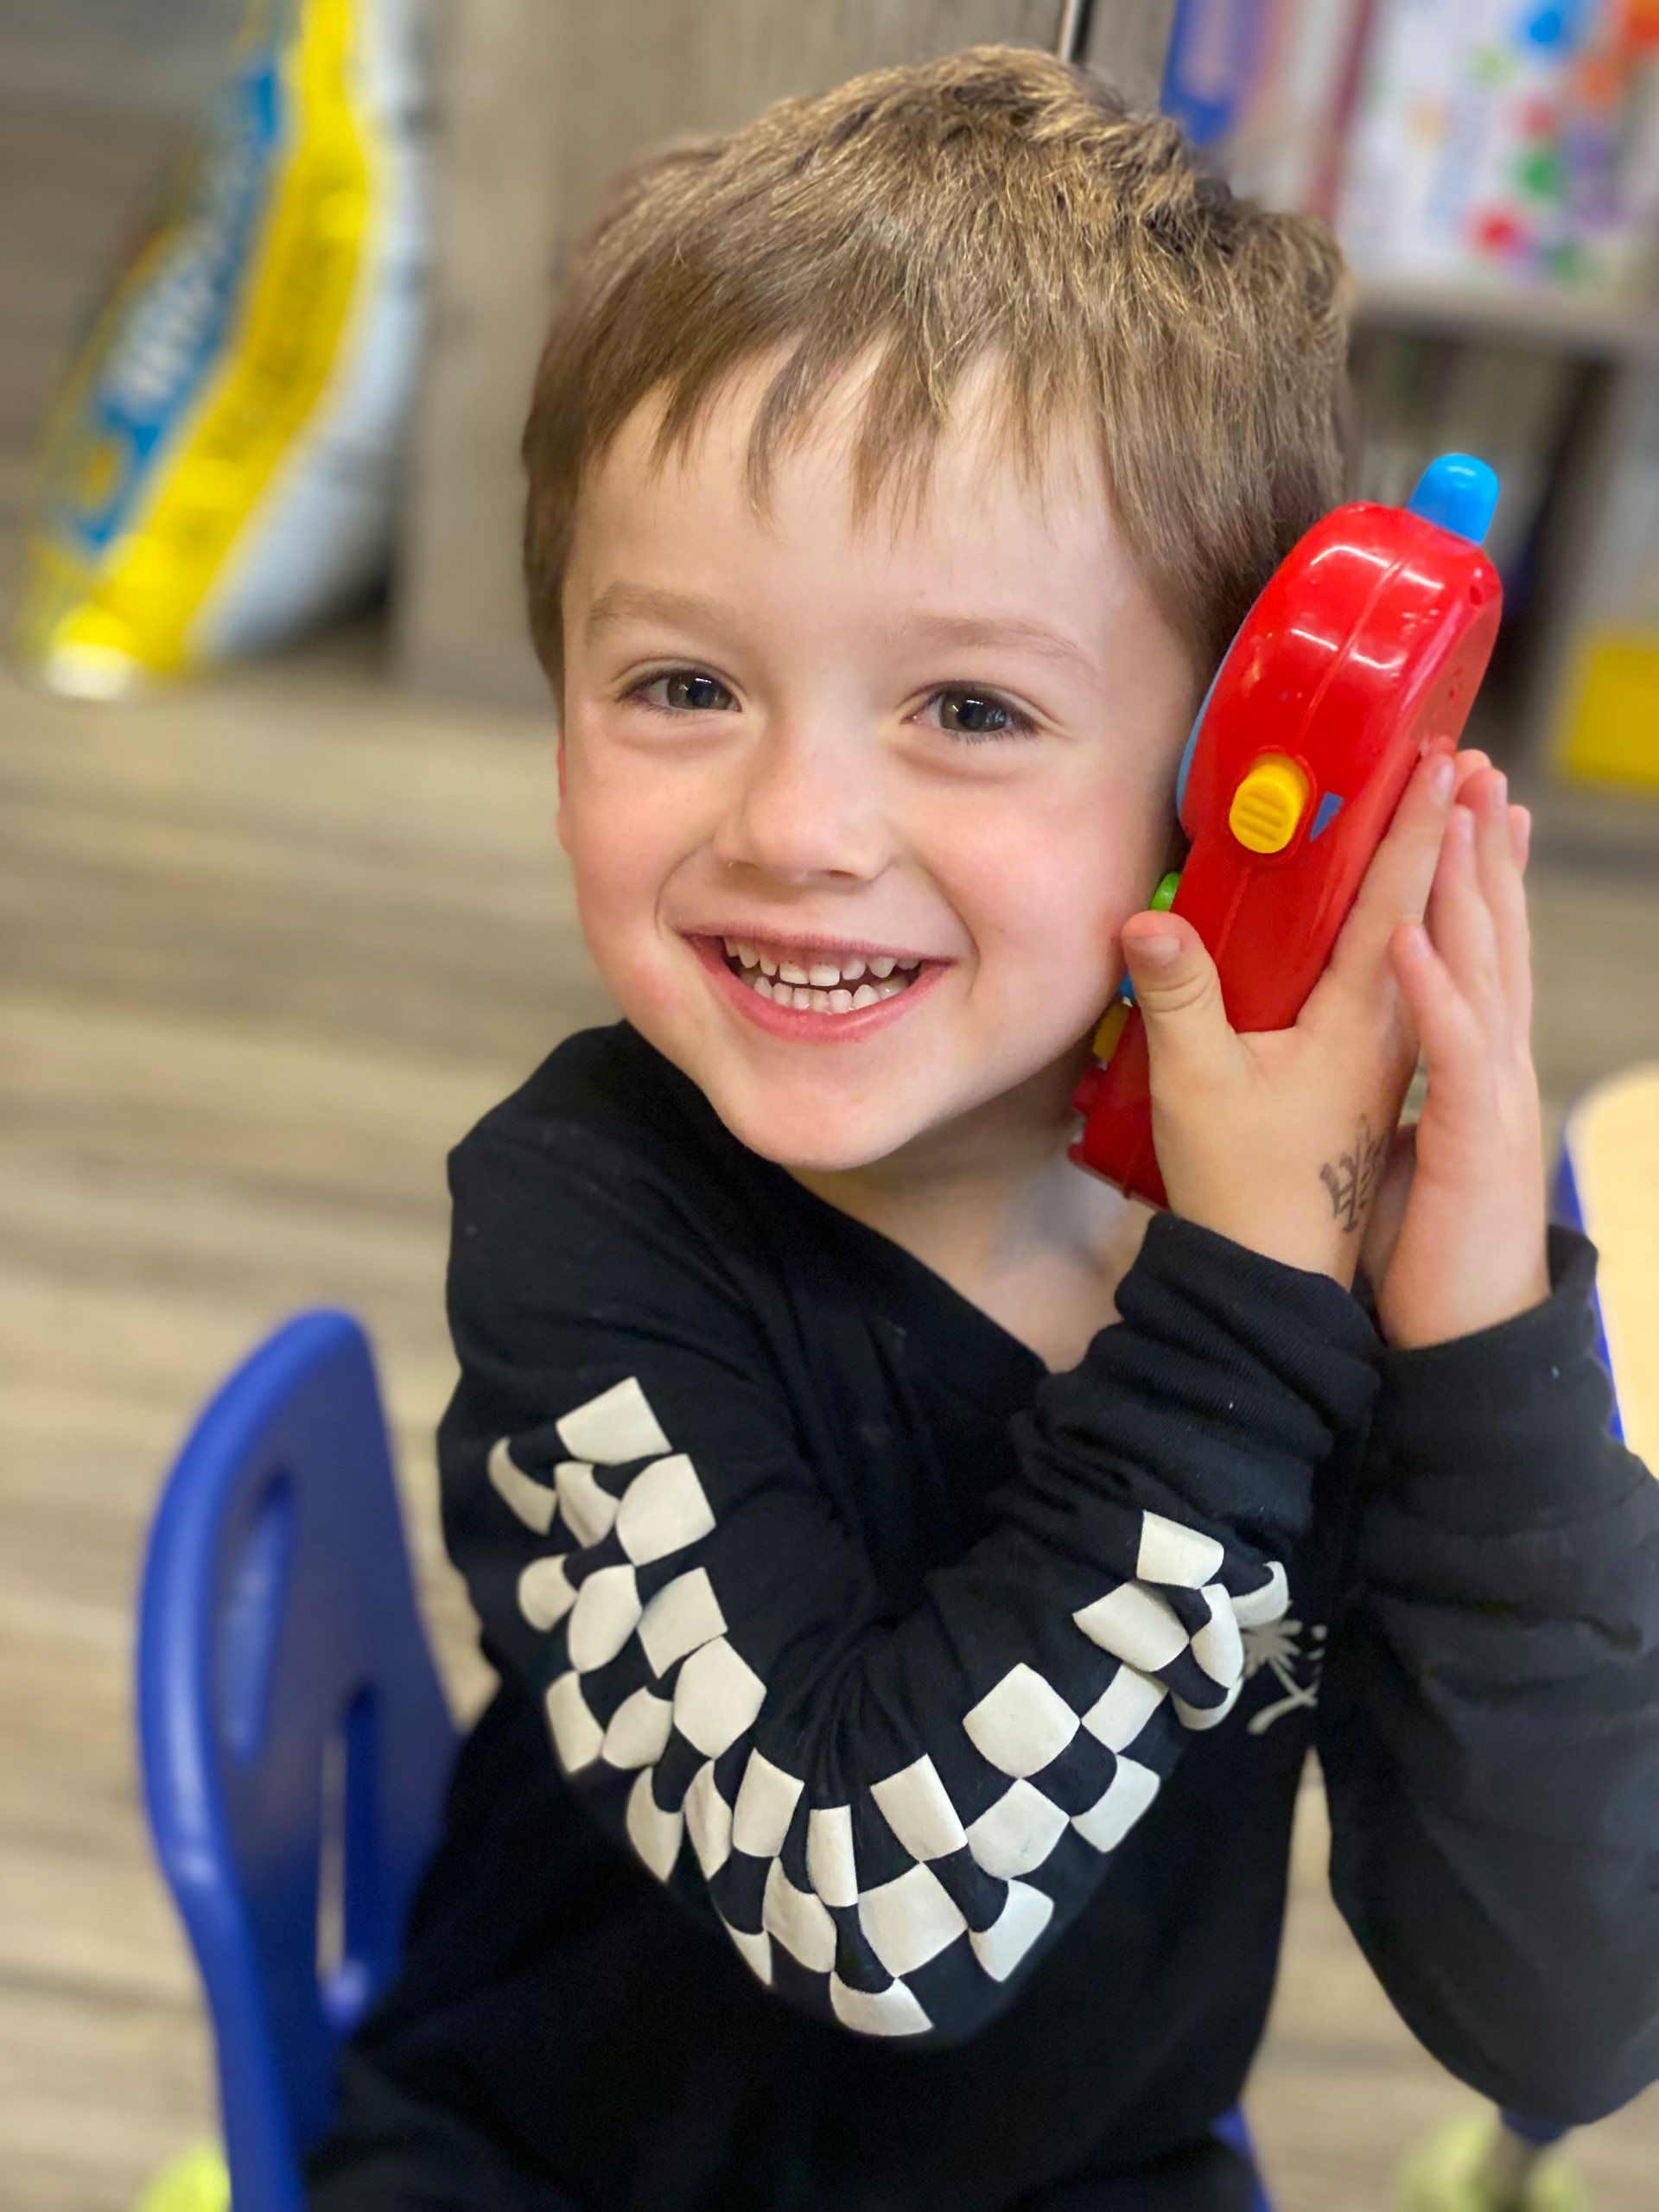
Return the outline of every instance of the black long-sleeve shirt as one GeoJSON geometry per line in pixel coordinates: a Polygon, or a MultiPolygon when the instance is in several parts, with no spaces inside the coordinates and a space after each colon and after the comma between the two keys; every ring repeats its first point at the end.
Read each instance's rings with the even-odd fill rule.
{"type": "Polygon", "coordinates": [[[1275,1967],[1297,1777],[1314,1742],[1330,1788],[1336,1898],[1404,2019],[1452,2072],[1497,2100],[1566,2122],[1611,2110],[1659,2072],[1659,1488],[1605,1430],[1610,1389],[1591,1351],[1592,1247],[1556,1230],[1548,1302],[1501,1327],[1421,1352],[1385,1350],[1362,1300],[1169,1215],[1154,1218],[1108,1326],[1062,1375],[890,1239],[831,1208],[730,1136],[699,1091],[626,1022],[571,1037],[455,1150],[450,1302],[461,1376],[439,1434],[447,1534],[503,1688],[461,1758],[444,1845],[421,1898],[404,1974],[353,2054],[342,2121],[319,2176],[397,2107],[465,2203],[464,2166],[487,2203],[654,2212],[972,2212],[1243,2207],[1249,2178],[1208,2127],[1237,2097],[1262,2028],[1275,1967]]]}

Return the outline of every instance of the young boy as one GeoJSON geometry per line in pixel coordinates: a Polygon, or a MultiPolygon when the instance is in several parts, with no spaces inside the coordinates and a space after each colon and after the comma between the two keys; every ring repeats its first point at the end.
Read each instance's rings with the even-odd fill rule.
{"type": "Polygon", "coordinates": [[[1040,54],[992,48],[869,76],[636,171],[588,242],[554,321],[525,442],[531,619],[561,707],[560,823],[588,947],[625,1019],[569,1039],[455,1150],[450,1306],[462,1375],[440,1434],[447,1529],[502,1686],[464,1752],[402,1978],[348,2055],[341,2117],[311,2171],[318,2208],[476,2207],[479,2212],[1230,2212],[1251,2201],[1249,2164],[1215,2130],[1241,2094],[1272,1990],[1297,1781],[1314,1745],[1332,1802],[1335,1895],[1403,2018],[1446,2066],[1488,2096],[1562,2122],[1605,2113],[1659,2074],[1659,1491],[1605,1432],[1610,1391],[1590,1350],[1591,1247],[1545,1224],[1522,891],[1526,820],[1480,754],[1414,779],[1306,1014],[1288,1033],[1236,1038],[1191,925],[1141,909],[1172,848],[1175,762],[1211,669],[1275,561],[1339,495],[1340,258],[1319,226],[1235,201],[1166,124],[1040,54]],[[1071,1096],[1125,955],[1147,1018],[1168,1212],[1151,1217],[1066,1159],[1071,1096]],[[1331,1186],[1395,1122],[1421,1041],[1427,1104],[1370,1213],[1331,1186]]]}

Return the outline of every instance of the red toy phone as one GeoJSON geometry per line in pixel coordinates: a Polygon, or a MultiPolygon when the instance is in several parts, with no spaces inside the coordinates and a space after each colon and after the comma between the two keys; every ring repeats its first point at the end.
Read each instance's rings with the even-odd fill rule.
{"type": "MultiPolygon", "coordinates": [[[[1454,750],[1492,648],[1501,612],[1501,582],[1480,546],[1497,499],[1496,474],[1472,456],[1446,454],[1429,466],[1406,508],[1355,502],[1332,512],[1306,533],[1269,580],[1222,661],[1188,741],[1177,786],[1177,810],[1192,847],[1179,878],[1166,877],[1153,900],[1190,918],[1217,963],[1228,1019],[1240,1033],[1289,1027],[1314,986],[1416,762],[1431,750],[1454,750]]],[[[1072,1098],[1086,1125],[1068,1156],[1138,1198],[1166,1202],[1153,1145],[1146,1034],[1127,982],[1095,1033],[1095,1058],[1072,1098]]]]}

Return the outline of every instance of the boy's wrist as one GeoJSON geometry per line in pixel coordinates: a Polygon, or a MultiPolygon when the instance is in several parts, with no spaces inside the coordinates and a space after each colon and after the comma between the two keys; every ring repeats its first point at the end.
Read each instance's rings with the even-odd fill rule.
{"type": "Polygon", "coordinates": [[[1400,1351],[1425,1350],[1500,1326],[1548,1300],[1552,1287],[1541,1172],[1530,1164],[1473,1189],[1472,1173],[1456,1186],[1436,1185],[1418,1171],[1402,1233],[1376,1284],[1378,1325],[1386,1343],[1400,1351]]]}
{"type": "Polygon", "coordinates": [[[1476,1336],[1518,1318],[1546,1301],[1552,1293],[1542,1241],[1529,1258],[1494,1264],[1484,1257],[1480,1265],[1458,1272],[1449,1270],[1433,1287],[1417,1296],[1405,1313],[1397,1314],[1387,1293],[1378,1308],[1379,1330],[1389,1349],[1400,1351],[1424,1351],[1476,1336]]]}
{"type": "Polygon", "coordinates": [[[1351,1291],[1363,1251],[1364,1213],[1357,1211],[1351,1227],[1344,1214],[1332,1206],[1326,1190],[1316,1182],[1301,1207],[1291,1203],[1281,1175],[1277,1189],[1265,1178],[1243,1178],[1228,1189],[1193,1189],[1177,1186],[1171,1195],[1170,1212],[1268,1261],[1303,1273],[1325,1276],[1345,1291],[1351,1291]]]}

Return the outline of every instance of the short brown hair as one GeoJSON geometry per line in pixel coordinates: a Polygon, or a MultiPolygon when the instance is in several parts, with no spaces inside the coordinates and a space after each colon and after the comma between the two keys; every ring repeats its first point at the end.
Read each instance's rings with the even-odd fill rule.
{"type": "Polygon", "coordinates": [[[1145,580],[1202,668],[1214,664],[1273,566],[1341,493],[1346,289],[1340,251],[1324,224],[1236,197],[1165,118],[1134,112],[1098,74],[1034,50],[984,45],[918,65],[878,69],[823,94],[780,101],[739,131],[665,149],[623,175],[576,255],[541,358],[523,449],[529,480],[524,556],[533,638],[556,688],[563,682],[560,594],[582,469],[600,456],[633,408],[654,392],[664,402],[654,450],[658,463],[686,439],[723,378],[775,347],[789,348],[755,415],[747,460],[750,496],[764,513],[772,454],[808,427],[815,404],[869,347],[878,349],[851,454],[854,513],[868,515],[883,490],[918,492],[957,379],[988,348],[999,355],[1004,422],[1029,467],[1061,416],[1097,438],[1106,493],[1145,580]]]}

